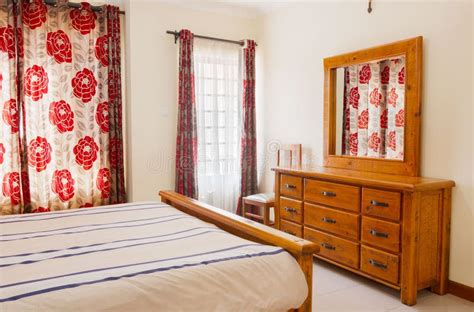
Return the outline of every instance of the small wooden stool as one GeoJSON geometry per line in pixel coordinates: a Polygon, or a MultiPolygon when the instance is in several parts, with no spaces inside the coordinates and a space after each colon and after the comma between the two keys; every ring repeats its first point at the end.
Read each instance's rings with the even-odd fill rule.
{"type": "MultiPolygon", "coordinates": [[[[245,197],[243,197],[242,202],[242,216],[247,218],[256,220],[261,222],[266,225],[271,226],[274,224],[270,222],[270,209],[275,207],[275,195],[272,191],[272,193],[264,193],[256,194],[245,197]],[[263,211],[263,215],[258,214],[252,211],[252,207],[256,207],[263,211]]],[[[286,161],[285,165],[291,167],[295,166],[300,167],[302,162],[302,144],[292,144],[286,149],[279,149],[277,156],[277,166],[281,165],[282,158],[282,154],[287,154],[286,161]]]]}
{"type": "Polygon", "coordinates": [[[247,218],[254,219],[264,223],[263,224],[271,226],[270,221],[270,208],[275,206],[275,193],[259,193],[261,194],[256,194],[248,196],[243,198],[242,212],[242,216],[247,218]],[[263,217],[262,215],[251,212],[251,207],[257,207],[263,210],[263,217]]]}

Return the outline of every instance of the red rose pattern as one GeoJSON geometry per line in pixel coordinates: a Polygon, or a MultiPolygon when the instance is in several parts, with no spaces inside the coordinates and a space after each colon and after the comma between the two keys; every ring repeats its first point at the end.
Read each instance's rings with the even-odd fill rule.
{"type": "Polygon", "coordinates": [[[395,123],[396,127],[403,127],[405,123],[405,117],[404,110],[402,109],[396,114],[395,119],[395,123]]]}
{"type": "Polygon", "coordinates": [[[78,208],[89,208],[93,207],[93,204],[91,203],[86,203],[82,205],[78,208]]]}
{"type": "Polygon", "coordinates": [[[61,133],[72,131],[74,128],[74,115],[69,104],[62,100],[56,102],[52,102],[49,109],[49,119],[52,125],[56,126],[58,131],[61,133]]]}
{"type": "Polygon", "coordinates": [[[2,73],[0,71],[0,93],[2,91],[2,87],[3,79],[2,73]]]}
{"type": "Polygon", "coordinates": [[[22,19],[24,24],[30,27],[30,29],[34,29],[39,27],[46,22],[47,14],[47,8],[43,1],[44,0],[34,0],[31,2],[23,2],[22,11],[22,19]]]}
{"type": "Polygon", "coordinates": [[[358,134],[357,132],[355,133],[350,134],[349,138],[350,150],[351,155],[356,156],[358,152],[358,134]]]}
{"type": "Polygon", "coordinates": [[[390,79],[390,70],[388,66],[385,66],[381,73],[381,83],[384,84],[388,84],[390,79]]]}
{"type": "Polygon", "coordinates": [[[368,124],[369,114],[368,109],[366,109],[359,115],[358,120],[358,128],[361,129],[366,129],[368,128],[368,124]]]}
{"type": "Polygon", "coordinates": [[[111,178],[111,174],[109,169],[107,168],[101,168],[99,171],[97,179],[97,183],[96,183],[98,188],[101,192],[101,196],[103,199],[108,198],[109,198],[110,194],[110,190],[111,186],[110,182],[111,178]]]}
{"type": "Polygon", "coordinates": [[[377,107],[379,106],[382,100],[382,94],[380,93],[378,88],[374,88],[370,95],[370,103],[377,107]]]}
{"type": "Polygon", "coordinates": [[[70,13],[70,17],[72,20],[72,24],[73,28],[80,32],[82,35],[86,35],[90,33],[95,27],[95,21],[97,18],[97,16],[89,3],[82,2],[80,8],[72,10],[70,13]]]}
{"type": "Polygon", "coordinates": [[[48,91],[48,85],[49,81],[48,76],[46,72],[43,67],[34,65],[27,69],[25,73],[24,82],[24,91],[25,95],[31,97],[33,101],[37,101],[41,99],[48,91]]]}
{"type": "Polygon", "coordinates": [[[47,165],[51,162],[51,153],[52,149],[49,143],[46,138],[40,137],[39,136],[32,140],[31,140],[28,146],[28,161],[29,165],[35,168],[38,173],[46,169],[47,165]]]}
{"type": "Polygon", "coordinates": [[[88,136],[84,136],[86,137],[80,139],[77,144],[73,149],[75,156],[76,163],[82,166],[85,170],[89,170],[93,165],[97,158],[97,153],[99,149],[98,145],[95,142],[92,137],[88,136]]]}
{"type": "Polygon", "coordinates": [[[5,52],[3,53],[8,53],[8,58],[10,59],[15,58],[16,54],[15,52],[16,50],[15,38],[14,29],[12,26],[9,25],[5,27],[0,27],[0,51],[5,52]]]}
{"type": "Polygon", "coordinates": [[[103,66],[108,66],[109,64],[108,43],[108,37],[109,36],[106,35],[99,37],[96,42],[95,49],[95,54],[97,58],[103,66]]]}
{"type": "Polygon", "coordinates": [[[398,83],[400,84],[404,84],[405,82],[405,68],[403,67],[398,74],[398,83]]]}
{"type": "Polygon", "coordinates": [[[371,70],[370,65],[367,64],[363,66],[359,73],[359,83],[362,84],[367,84],[371,78],[371,70]]]}
{"type": "Polygon", "coordinates": [[[20,174],[17,172],[9,172],[4,175],[3,179],[2,188],[3,195],[6,197],[10,197],[11,203],[12,205],[16,205],[20,203],[21,186],[20,181],[20,174]]]}
{"type": "Polygon", "coordinates": [[[358,91],[358,87],[353,87],[352,89],[351,87],[349,98],[349,104],[355,109],[357,109],[358,108],[360,96],[358,91]]]}
{"type": "Polygon", "coordinates": [[[19,129],[19,114],[17,104],[15,99],[10,99],[10,100],[4,103],[3,114],[2,112],[4,122],[9,126],[11,127],[11,133],[17,133],[19,129]]]}
{"type": "Polygon", "coordinates": [[[5,149],[4,145],[1,142],[0,145],[0,164],[3,164],[4,160],[4,154],[6,150],[5,149]]]}
{"type": "Polygon", "coordinates": [[[350,109],[348,108],[347,107],[344,113],[345,120],[344,123],[344,129],[348,131],[350,130],[350,109]]]}
{"type": "Polygon", "coordinates": [[[37,208],[33,210],[32,209],[32,213],[37,213],[50,212],[50,208],[48,207],[39,207],[37,208]]]}
{"type": "Polygon", "coordinates": [[[396,107],[398,96],[398,95],[395,88],[392,88],[388,93],[388,104],[394,106],[392,107],[396,107]]]}
{"type": "Polygon", "coordinates": [[[102,133],[106,133],[109,132],[109,117],[108,102],[103,102],[98,104],[95,117],[96,121],[99,126],[102,133]]]}
{"type": "Polygon", "coordinates": [[[81,71],[77,72],[75,76],[72,80],[72,84],[74,95],[78,98],[82,99],[84,103],[90,102],[96,93],[97,82],[94,76],[93,72],[86,68],[81,71]]]}
{"type": "Polygon", "coordinates": [[[381,143],[381,139],[378,135],[377,133],[372,133],[370,137],[369,138],[368,143],[368,147],[374,151],[377,152],[379,149],[381,143]]]}
{"type": "Polygon", "coordinates": [[[52,191],[57,194],[60,200],[64,202],[69,200],[74,197],[74,186],[75,182],[71,174],[66,168],[62,170],[55,170],[53,174],[52,183],[52,191]]]}
{"type": "Polygon", "coordinates": [[[395,151],[396,149],[396,132],[394,131],[390,131],[388,135],[387,144],[387,145],[391,150],[395,151]]]}
{"type": "Polygon", "coordinates": [[[385,109],[381,115],[380,118],[380,127],[383,129],[387,129],[388,127],[388,109],[385,109]]]}
{"type": "Polygon", "coordinates": [[[72,47],[68,36],[63,30],[59,30],[55,32],[49,32],[47,35],[47,51],[48,55],[54,58],[57,63],[72,63],[72,47]]]}

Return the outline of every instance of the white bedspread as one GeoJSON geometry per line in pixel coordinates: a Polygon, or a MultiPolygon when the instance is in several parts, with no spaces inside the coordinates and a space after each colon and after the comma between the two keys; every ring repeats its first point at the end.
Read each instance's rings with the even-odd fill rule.
{"type": "Polygon", "coordinates": [[[29,215],[0,217],[0,312],[13,311],[283,311],[300,306],[307,296],[307,287],[304,276],[295,260],[281,248],[257,244],[237,237],[162,203],[147,202],[29,215]]]}

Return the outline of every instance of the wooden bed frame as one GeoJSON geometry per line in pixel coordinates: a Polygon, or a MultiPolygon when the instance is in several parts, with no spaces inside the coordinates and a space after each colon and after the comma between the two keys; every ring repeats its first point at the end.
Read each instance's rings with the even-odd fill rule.
{"type": "Polygon", "coordinates": [[[308,286],[308,296],[305,302],[295,311],[304,311],[309,312],[312,308],[312,280],[313,254],[319,252],[319,246],[311,242],[247,219],[223,210],[187,197],[172,191],[160,191],[159,194],[163,202],[172,206],[188,214],[215,225],[224,230],[232,234],[248,240],[264,244],[278,246],[283,248],[287,251],[295,258],[305,275],[308,286]]]}

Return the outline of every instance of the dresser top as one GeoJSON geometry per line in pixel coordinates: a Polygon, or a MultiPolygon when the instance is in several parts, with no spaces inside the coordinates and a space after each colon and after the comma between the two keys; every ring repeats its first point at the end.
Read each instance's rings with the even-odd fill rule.
{"type": "Polygon", "coordinates": [[[403,176],[377,173],[335,168],[314,166],[303,166],[301,167],[280,167],[272,168],[272,170],[281,173],[299,176],[309,178],[315,178],[328,181],[376,187],[381,187],[389,189],[407,191],[419,191],[455,187],[454,181],[448,180],[420,177],[403,176]]]}

